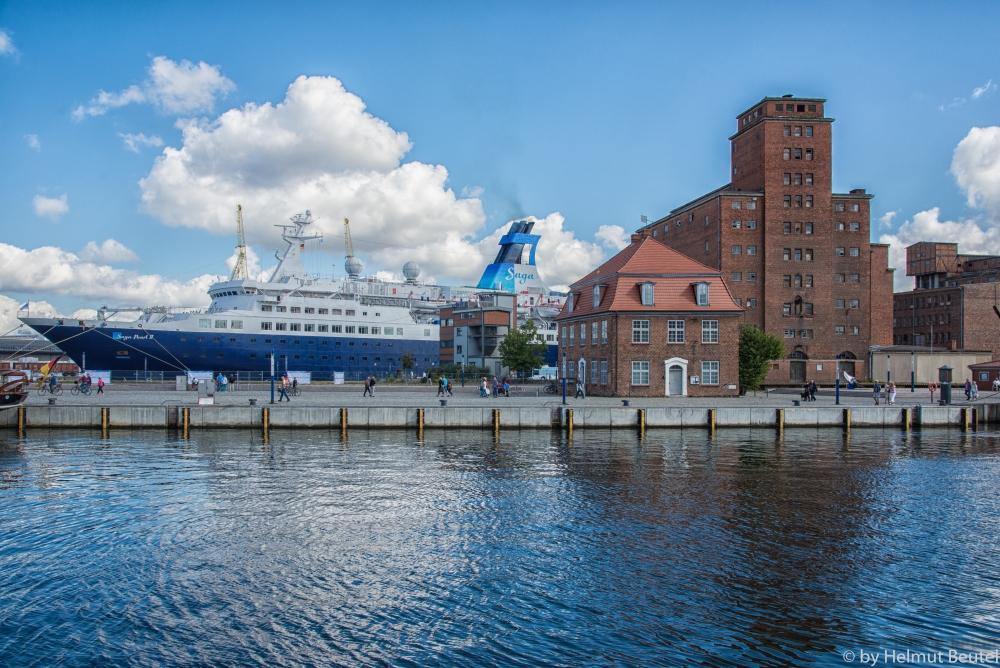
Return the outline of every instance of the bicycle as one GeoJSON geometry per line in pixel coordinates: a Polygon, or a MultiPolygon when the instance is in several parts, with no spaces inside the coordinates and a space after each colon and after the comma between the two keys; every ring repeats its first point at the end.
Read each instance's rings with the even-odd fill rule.
{"type": "Polygon", "coordinates": [[[71,394],[74,396],[81,394],[88,396],[92,395],[93,392],[90,385],[84,384],[75,384],[71,389],[71,394]]]}
{"type": "Polygon", "coordinates": [[[297,397],[301,395],[301,391],[300,387],[296,386],[292,386],[288,388],[288,393],[289,395],[297,397]]]}
{"type": "Polygon", "coordinates": [[[61,385],[57,384],[53,389],[49,385],[45,384],[38,388],[37,393],[38,396],[43,396],[47,393],[50,393],[54,396],[59,396],[63,394],[63,389],[61,385]]]}
{"type": "Polygon", "coordinates": [[[559,388],[557,382],[553,381],[547,383],[544,388],[544,392],[548,394],[556,394],[559,392],[559,388]]]}

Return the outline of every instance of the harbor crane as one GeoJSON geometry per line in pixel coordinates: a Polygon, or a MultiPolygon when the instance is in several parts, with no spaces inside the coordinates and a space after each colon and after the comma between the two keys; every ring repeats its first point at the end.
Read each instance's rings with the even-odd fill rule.
{"type": "Polygon", "coordinates": [[[354,254],[352,241],[349,226],[349,219],[345,217],[344,221],[345,241],[345,245],[346,257],[350,258],[354,257],[354,254]]]}
{"type": "Polygon", "coordinates": [[[237,206],[237,234],[238,238],[237,255],[237,259],[230,280],[246,280],[249,278],[248,273],[246,255],[246,247],[242,214],[242,208],[239,203],[237,206]]]}

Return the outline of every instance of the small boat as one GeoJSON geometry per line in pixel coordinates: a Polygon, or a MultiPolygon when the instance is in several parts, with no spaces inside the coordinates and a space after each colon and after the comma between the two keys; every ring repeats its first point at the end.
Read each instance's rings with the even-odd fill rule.
{"type": "Polygon", "coordinates": [[[0,371],[0,410],[13,408],[25,402],[28,396],[28,391],[27,391],[29,379],[27,374],[23,371],[7,370],[5,371],[0,371]]]}

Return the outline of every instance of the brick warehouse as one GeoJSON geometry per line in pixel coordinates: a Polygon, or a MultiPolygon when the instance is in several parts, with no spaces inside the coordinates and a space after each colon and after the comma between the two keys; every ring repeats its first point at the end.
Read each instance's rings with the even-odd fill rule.
{"type": "Polygon", "coordinates": [[[869,346],[892,343],[892,269],[888,267],[888,245],[870,243],[870,196],[863,188],[840,194],[832,191],[832,119],[824,115],[825,99],[785,97],[765,98],[737,117],[737,133],[730,137],[732,182],[682,206],[637,232],[652,236],[684,254],[720,270],[737,303],[746,307],[745,321],[785,339],[786,357],[774,364],[766,380],[767,384],[798,383],[810,377],[827,384],[835,380],[835,356],[850,360],[856,374],[865,378],[869,346]]]}
{"type": "Polygon", "coordinates": [[[588,394],[620,396],[714,396],[738,394],[738,338],[743,309],[734,301],[719,271],[699,263],[649,237],[634,235],[632,244],[570,287],[570,294],[559,318],[561,375],[571,380],[583,376],[588,394]]]}

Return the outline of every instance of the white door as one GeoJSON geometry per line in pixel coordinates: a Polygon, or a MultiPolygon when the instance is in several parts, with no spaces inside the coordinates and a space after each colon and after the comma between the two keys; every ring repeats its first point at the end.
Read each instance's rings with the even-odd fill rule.
{"type": "Polygon", "coordinates": [[[683,370],[680,365],[673,365],[669,367],[668,374],[668,394],[672,396],[679,396],[683,394],[684,387],[683,370]]]}
{"type": "Polygon", "coordinates": [[[585,359],[581,358],[578,362],[578,373],[577,377],[581,383],[586,383],[586,363],[585,359]]]}

